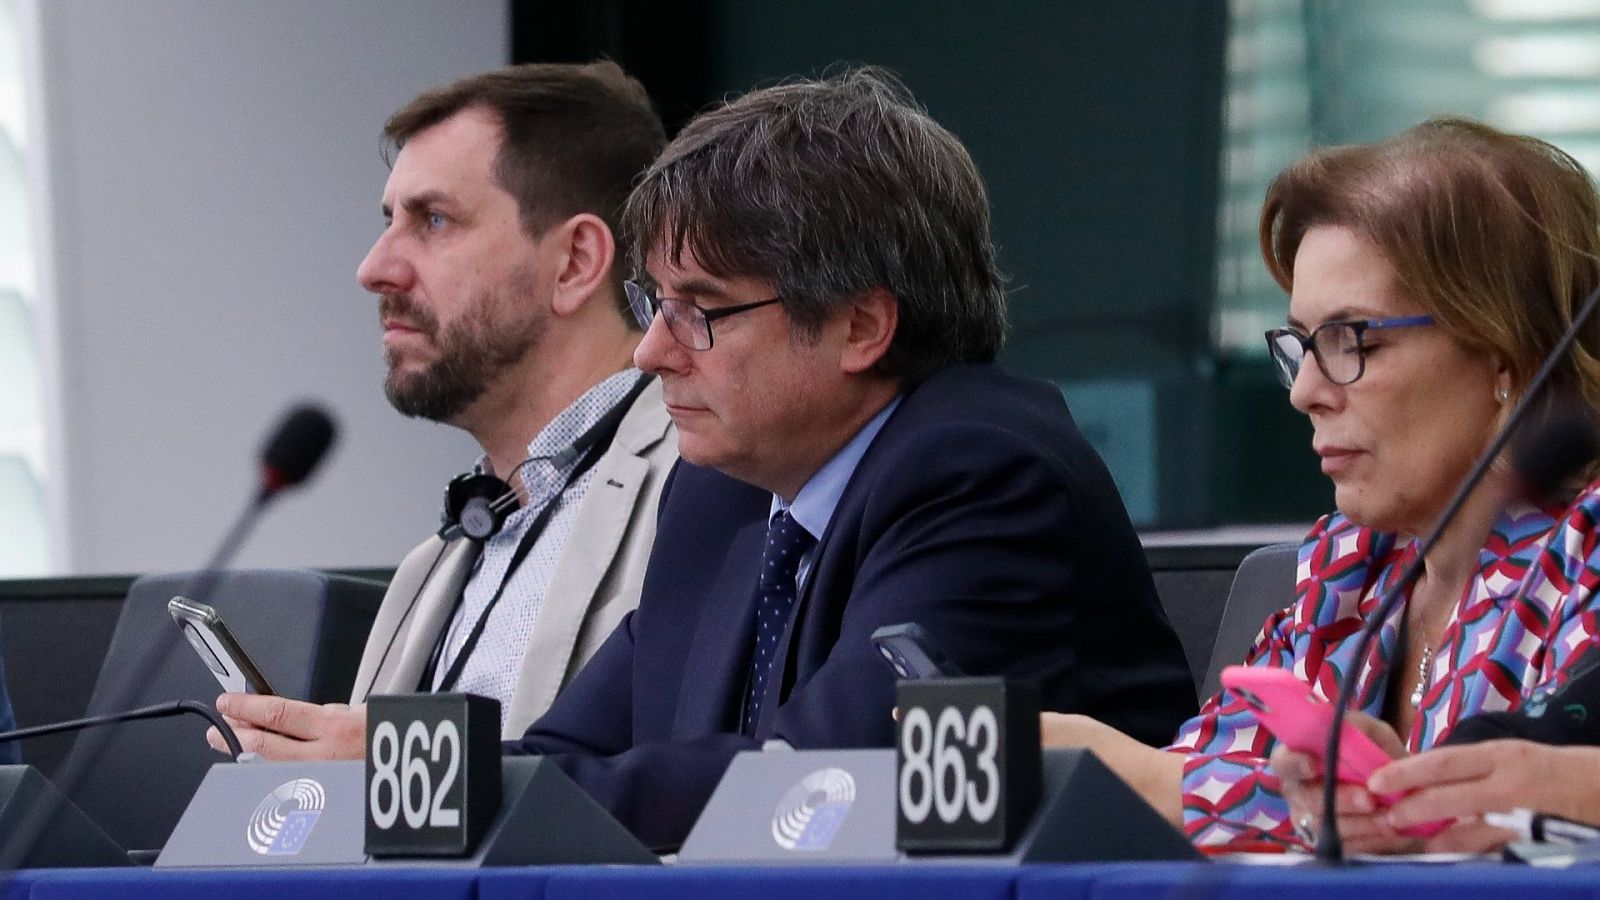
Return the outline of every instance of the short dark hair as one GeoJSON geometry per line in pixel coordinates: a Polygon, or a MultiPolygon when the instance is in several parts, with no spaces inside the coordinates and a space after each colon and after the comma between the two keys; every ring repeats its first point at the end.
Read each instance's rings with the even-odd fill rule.
{"type": "Polygon", "coordinates": [[[993,361],[1005,336],[1005,296],[990,235],[987,191],[972,159],[956,136],[932,120],[895,76],[881,69],[857,67],[818,81],[794,81],[758,90],[693,119],[646,172],[628,202],[623,221],[635,272],[642,274],[645,260],[657,249],[679,262],[686,246],[709,273],[771,279],[799,333],[814,337],[829,314],[865,290],[884,288],[898,300],[898,328],[878,370],[909,382],[953,363],[993,361]]]}
{"type": "MultiPolygon", "coordinates": [[[[630,257],[619,223],[624,205],[634,182],[665,145],[664,127],[643,86],[611,61],[584,64],[523,64],[474,75],[422,94],[389,117],[382,134],[397,152],[413,136],[471,107],[493,112],[503,128],[503,141],[493,170],[496,183],[517,199],[521,226],[534,236],[557,222],[586,211],[601,217],[617,240],[619,261],[630,257]]],[[[617,277],[616,301],[627,322],[633,323],[617,277]]]]}

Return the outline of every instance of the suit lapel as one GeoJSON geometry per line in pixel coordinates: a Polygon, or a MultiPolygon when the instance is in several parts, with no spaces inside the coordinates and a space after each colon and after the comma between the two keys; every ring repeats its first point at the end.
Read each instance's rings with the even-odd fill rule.
{"type": "Polygon", "coordinates": [[[761,721],[757,723],[756,737],[766,737],[768,730],[767,725],[792,686],[800,653],[807,646],[805,628],[814,610],[813,596],[824,579],[829,544],[844,505],[841,497],[840,509],[836,511],[815,550],[812,562],[804,582],[798,591],[795,606],[776,648],[772,676],[768,682],[763,700],[761,721]]]}
{"type": "Polygon", "coordinates": [[[357,680],[358,689],[371,684],[370,693],[413,693],[432,653],[436,638],[447,626],[478,556],[478,547],[470,540],[458,539],[445,546],[433,565],[440,543],[436,538],[425,544],[427,561],[421,561],[414,583],[400,585],[397,577],[395,587],[404,591],[399,621],[375,624],[374,633],[385,627],[390,633],[381,650],[370,639],[367,647],[376,673],[371,675],[364,660],[363,673],[357,680]]]}
{"type": "Polygon", "coordinates": [[[570,530],[542,602],[537,623],[526,650],[506,724],[532,720],[553,702],[572,666],[572,656],[592,602],[626,534],[640,492],[649,472],[649,462],[624,449],[614,448],[597,462],[594,475],[570,530]]]}
{"type": "Polygon", "coordinates": [[[813,647],[831,646],[834,634],[830,626],[834,613],[825,608],[832,597],[843,604],[851,590],[857,565],[851,540],[859,533],[863,485],[871,484],[875,477],[873,462],[875,449],[884,443],[884,434],[892,434],[893,420],[892,416],[866,450],[849,479],[818,543],[806,578],[797,595],[795,609],[781,637],[776,653],[773,676],[769,681],[762,705],[762,722],[757,723],[757,737],[767,736],[767,726],[808,662],[808,652],[813,647]],[[841,545],[834,537],[841,533],[848,535],[841,545]]]}
{"type": "Polygon", "coordinates": [[[676,734],[699,734],[737,730],[736,718],[746,686],[755,629],[754,597],[766,530],[764,515],[759,514],[734,533],[716,579],[712,582],[690,649],[673,726],[676,734]]]}
{"type": "Polygon", "coordinates": [[[667,437],[671,422],[662,402],[660,380],[651,378],[622,419],[610,446],[596,463],[589,486],[570,527],[558,561],[542,599],[539,616],[528,642],[506,720],[507,740],[522,736],[518,723],[529,723],[545,713],[576,668],[573,661],[587,628],[597,628],[591,617],[596,606],[607,598],[599,597],[636,516],[654,516],[655,510],[636,510],[653,466],[647,456],[667,437]]]}

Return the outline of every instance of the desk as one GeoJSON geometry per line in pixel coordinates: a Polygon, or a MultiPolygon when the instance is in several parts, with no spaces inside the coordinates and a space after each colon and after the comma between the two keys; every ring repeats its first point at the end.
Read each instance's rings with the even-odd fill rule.
{"type": "MultiPolygon", "coordinates": [[[[676,866],[671,867],[615,869],[576,867],[557,871],[547,886],[544,900],[715,900],[817,897],[832,900],[1012,900],[1018,870],[1012,867],[965,866],[803,867],[765,868],[744,867],[676,866]]],[[[527,895],[480,893],[481,900],[529,900],[527,895]]]]}
{"type": "MultiPolygon", "coordinates": [[[[372,867],[357,869],[253,870],[234,869],[218,870],[85,869],[27,870],[14,874],[8,885],[29,889],[26,895],[7,894],[1,900],[101,900],[105,898],[161,898],[171,900],[379,900],[472,900],[476,895],[477,870],[372,867]]],[[[539,869],[524,873],[531,884],[543,876],[539,869]]]]}
{"type": "Polygon", "coordinates": [[[1470,863],[1455,865],[1370,864],[1332,870],[1301,866],[1259,866],[1224,863],[1210,865],[1191,863],[1133,863],[1095,867],[1087,883],[1075,866],[1028,867],[1017,875],[1015,900],[1059,900],[1066,897],[1087,900],[1280,900],[1368,900],[1401,896],[1407,900],[1488,900],[1492,898],[1536,896],[1544,900],[1600,900],[1600,868],[1592,867],[1547,871],[1514,864],[1470,863]]]}
{"type": "Polygon", "coordinates": [[[1535,896],[1557,900],[1600,900],[1600,866],[1553,871],[1511,865],[1469,864],[1454,866],[1378,865],[1330,871],[1231,864],[1125,863],[1030,867],[919,865],[839,868],[607,867],[556,867],[488,870],[396,867],[284,871],[61,870],[16,872],[0,886],[0,900],[85,900],[103,898],[155,898],[159,900],[284,900],[288,898],[383,900],[721,900],[752,897],[774,900],[811,897],[848,900],[1284,900],[1371,900],[1386,896],[1411,900],[1489,900],[1509,896],[1535,896]]]}

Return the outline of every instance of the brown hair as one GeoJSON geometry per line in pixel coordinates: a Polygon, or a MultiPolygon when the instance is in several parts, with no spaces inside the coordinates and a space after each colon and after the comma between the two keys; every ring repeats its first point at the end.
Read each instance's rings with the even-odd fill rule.
{"type": "MultiPolygon", "coordinates": [[[[629,257],[619,226],[623,206],[635,180],[665,145],[665,130],[642,85],[609,60],[583,64],[524,64],[467,77],[424,93],[391,115],[382,134],[398,152],[409,138],[469,108],[486,108],[498,117],[504,133],[493,173],[497,184],[517,199],[522,228],[532,235],[583,211],[600,216],[617,239],[617,259],[629,257]]],[[[615,300],[626,323],[635,324],[620,288],[620,273],[613,274],[615,300]]]]}
{"type": "Polygon", "coordinates": [[[970,155],[957,138],[930,118],[895,76],[881,69],[857,68],[817,81],[793,81],[757,90],[692,120],[648,170],[628,203],[624,218],[637,274],[653,249],[678,262],[687,246],[707,272],[770,279],[798,333],[813,337],[829,315],[863,291],[883,287],[898,301],[898,326],[877,371],[908,382],[952,363],[993,361],[1005,329],[1005,298],[990,233],[987,189],[970,155]]]}
{"type": "MultiPolygon", "coordinates": [[[[1344,226],[1374,243],[1393,269],[1401,289],[1433,316],[1440,327],[1467,346],[1500,355],[1510,367],[1514,395],[1524,390],[1589,293],[1600,286],[1600,198],[1588,173],[1571,156],[1543,140],[1504,132],[1462,117],[1433,119],[1379,143],[1329,148],[1315,152],[1282,172],[1269,187],[1259,226],[1260,245],[1268,269],[1284,291],[1292,290],[1294,257],[1307,230],[1320,225],[1344,226]]],[[[1548,399],[1574,398],[1590,411],[1600,410],[1600,318],[1590,319],[1570,352],[1552,375],[1548,399]]]]}

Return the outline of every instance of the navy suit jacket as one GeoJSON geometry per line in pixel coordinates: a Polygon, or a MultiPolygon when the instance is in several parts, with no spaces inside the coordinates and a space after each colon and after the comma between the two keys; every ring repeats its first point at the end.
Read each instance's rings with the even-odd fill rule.
{"type": "Polygon", "coordinates": [[[545,715],[507,751],[548,755],[647,844],[660,850],[680,844],[733,755],[775,736],[798,748],[893,746],[894,675],[868,639],[873,630],[887,624],[918,622],[964,672],[1003,675],[1037,684],[1045,709],[1088,714],[1148,743],[1164,743],[1196,708],[1193,684],[1178,640],[1160,608],[1140,545],[1105,466],[1076,428],[1056,387],[1006,375],[991,366],[958,366],[941,371],[909,390],[861,459],[823,536],[780,647],[755,737],[740,735],[738,725],[754,641],[754,596],[772,495],[711,470],[680,462],[664,489],[657,534],[638,609],[623,622],[545,715]]]}

